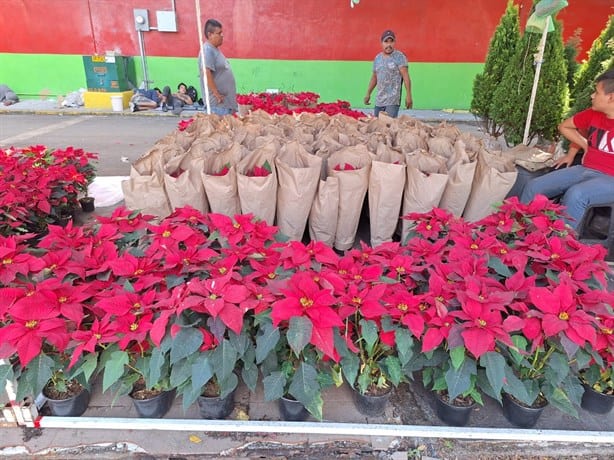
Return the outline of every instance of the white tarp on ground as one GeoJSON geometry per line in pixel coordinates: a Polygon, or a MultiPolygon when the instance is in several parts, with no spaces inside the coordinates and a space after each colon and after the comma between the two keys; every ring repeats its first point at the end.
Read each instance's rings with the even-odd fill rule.
{"type": "Polygon", "coordinates": [[[95,203],[96,207],[106,207],[115,205],[121,202],[124,198],[121,185],[121,182],[130,178],[126,176],[97,176],[94,181],[89,185],[88,192],[89,196],[95,197],[95,203]]]}

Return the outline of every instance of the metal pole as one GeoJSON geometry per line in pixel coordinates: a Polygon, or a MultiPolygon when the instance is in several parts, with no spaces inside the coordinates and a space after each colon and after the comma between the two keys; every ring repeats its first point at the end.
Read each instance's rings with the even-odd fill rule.
{"type": "Polygon", "coordinates": [[[547,16],[544,28],[538,48],[535,64],[536,64],[534,80],[532,90],[524,133],[523,144],[527,145],[534,104],[536,96],[540,73],[544,55],[545,45],[551,18],[547,16]]]}
{"type": "Polygon", "coordinates": [[[202,79],[204,91],[204,98],[207,111],[207,115],[211,113],[207,78],[206,69],[206,61],[204,48],[203,41],[203,31],[201,19],[200,0],[195,0],[196,13],[197,17],[198,36],[199,40],[200,56],[200,68],[202,69],[202,73],[198,76],[202,79]]]}
{"type": "Polygon", "coordinates": [[[147,90],[149,89],[149,81],[147,65],[146,60],[143,33],[141,30],[137,30],[140,54],[142,62],[143,79],[144,85],[144,89],[147,90]]]}

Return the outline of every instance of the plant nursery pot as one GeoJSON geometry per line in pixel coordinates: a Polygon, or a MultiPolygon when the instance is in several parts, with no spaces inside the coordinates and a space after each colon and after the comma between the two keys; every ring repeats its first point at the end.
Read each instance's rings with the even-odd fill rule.
{"type": "Polygon", "coordinates": [[[164,391],[153,397],[146,399],[136,399],[130,394],[131,399],[139,417],[144,418],[161,418],[168,412],[174,401],[176,391],[174,390],[164,391]]]}
{"type": "Polygon", "coordinates": [[[281,418],[286,421],[304,421],[309,417],[309,413],[302,403],[294,399],[287,397],[283,397],[279,399],[279,406],[281,418]]]}
{"type": "Polygon", "coordinates": [[[355,388],[353,388],[353,397],[356,408],[362,414],[368,416],[379,416],[383,415],[387,406],[392,393],[391,389],[384,393],[379,395],[362,394],[355,388]]]}
{"type": "Polygon", "coordinates": [[[66,227],[71,220],[72,222],[73,216],[71,215],[61,215],[54,220],[56,220],[56,224],[62,227],[66,227]]]}
{"type": "Polygon", "coordinates": [[[448,425],[453,426],[464,426],[468,423],[472,411],[475,406],[475,403],[468,406],[460,406],[451,404],[445,400],[437,393],[435,393],[436,401],[436,413],[439,419],[448,425]]]}
{"type": "Polygon", "coordinates": [[[528,407],[520,403],[506,393],[503,393],[502,403],[503,407],[503,413],[506,419],[516,426],[522,428],[531,428],[536,424],[543,411],[547,405],[547,402],[540,407],[528,407]]]}
{"type": "Polygon", "coordinates": [[[224,398],[218,396],[212,397],[200,395],[197,400],[201,418],[206,419],[224,419],[231,413],[234,408],[234,400],[235,392],[234,390],[224,398]]]}
{"type": "Polygon", "coordinates": [[[79,199],[80,204],[83,212],[92,212],[95,210],[94,197],[86,196],[88,197],[83,197],[79,199]]]}
{"type": "Polygon", "coordinates": [[[603,414],[609,413],[614,405],[614,395],[611,395],[598,392],[588,385],[584,384],[583,383],[584,391],[581,402],[581,407],[586,410],[594,413],[603,414]]]}
{"type": "Polygon", "coordinates": [[[80,393],[79,393],[66,399],[52,399],[47,396],[47,405],[50,411],[53,416],[72,417],[77,417],[82,415],[87,410],[90,398],[90,393],[85,387],[80,393]]]}

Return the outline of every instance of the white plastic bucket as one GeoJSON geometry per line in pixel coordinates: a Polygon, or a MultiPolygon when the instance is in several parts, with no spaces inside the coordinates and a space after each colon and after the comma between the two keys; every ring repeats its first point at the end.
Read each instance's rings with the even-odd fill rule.
{"type": "Polygon", "coordinates": [[[123,101],[123,96],[121,95],[113,95],[115,96],[111,96],[111,100],[112,110],[115,112],[121,112],[124,110],[123,101]]]}

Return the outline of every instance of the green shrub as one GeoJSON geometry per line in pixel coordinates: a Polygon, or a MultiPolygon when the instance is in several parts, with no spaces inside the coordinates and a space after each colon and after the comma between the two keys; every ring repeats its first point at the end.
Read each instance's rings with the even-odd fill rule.
{"type": "MultiPolygon", "coordinates": [[[[538,50],[541,33],[526,32],[522,37],[514,55],[510,61],[501,83],[495,91],[492,106],[492,116],[495,123],[502,125],[506,141],[510,145],[522,143],[529,106],[535,73],[534,61],[538,50]]],[[[568,94],[567,83],[567,69],[560,23],[554,19],[555,30],[548,34],[541,69],[528,137],[529,142],[539,137],[552,140],[558,138],[558,125],[562,120],[568,94]]]]}
{"type": "Polygon", "coordinates": [[[571,102],[570,115],[574,114],[591,106],[591,95],[594,90],[594,82],[595,78],[614,64],[614,15],[611,15],[601,33],[593,43],[588,55],[588,60],[583,62],[581,66],[573,89],[570,95],[571,102]]]}
{"type": "Polygon", "coordinates": [[[519,7],[509,0],[505,11],[496,29],[489,45],[488,53],[486,58],[483,72],[475,76],[473,87],[473,97],[471,102],[470,111],[480,119],[484,126],[485,130],[493,136],[500,136],[502,127],[491,118],[491,107],[495,90],[501,81],[505,71],[514,54],[520,38],[519,17],[519,7]]]}

